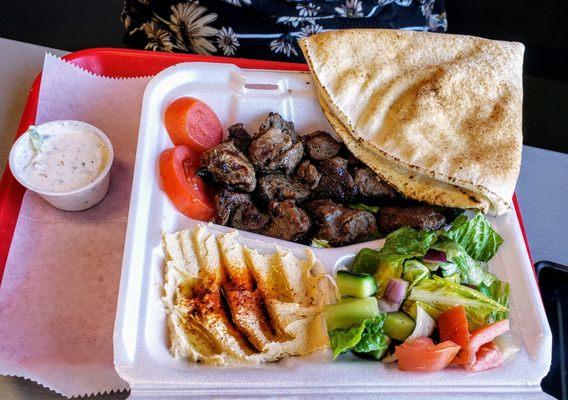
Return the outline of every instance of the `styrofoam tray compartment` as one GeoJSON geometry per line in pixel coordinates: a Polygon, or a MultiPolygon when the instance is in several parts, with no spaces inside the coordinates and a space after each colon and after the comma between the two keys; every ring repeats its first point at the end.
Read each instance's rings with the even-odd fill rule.
{"type": "MultiPolygon", "coordinates": [[[[370,393],[398,393],[397,398],[423,398],[426,393],[436,393],[435,397],[485,393],[485,398],[494,394],[500,398],[545,398],[538,385],[550,367],[551,335],[515,212],[490,220],[504,239],[504,244],[490,264],[490,270],[511,284],[511,333],[522,349],[498,369],[474,373],[452,368],[436,373],[411,373],[398,371],[394,366],[348,357],[332,362],[329,352],[310,356],[289,358],[276,363],[247,367],[215,367],[192,363],[174,358],[169,354],[165,311],[161,302],[163,279],[163,254],[160,234],[191,227],[201,222],[186,217],[177,211],[159,188],[157,162],[160,152],[172,145],[163,123],[163,114],[166,106],[179,96],[193,96],[205,101],[218,115],[225,130],[233,123],[242,122],[251,133],[256,131],[268,112],[277,112],[294,123],[299,133],[308,133],[317,129],[332,131],[318,105],[309,73],[243,70],[231,64],[185,63],[164,70],[151,81],[145,92],[139,136],[114,338],[116,368],[121,377],[129,382],[134,395],[141,397],[202,396],[206,395],[243,397],[262,396],[293,396],[310,397],[324,394],[329,397],[363,396],[370,393]]],[[[332,249],[313,249],[330,274],[346,263],[362,247],[378,247],[383,243],[377,241],[332,249]]],[[[244,244],[260,251],[271,251],[275,243],[293,250],[300,256],[305,246],[242,231],[239,236],[244,244]]],[[[229,228],[213,225],[209,229],[214,232],[226,232],[229,228]]]]}

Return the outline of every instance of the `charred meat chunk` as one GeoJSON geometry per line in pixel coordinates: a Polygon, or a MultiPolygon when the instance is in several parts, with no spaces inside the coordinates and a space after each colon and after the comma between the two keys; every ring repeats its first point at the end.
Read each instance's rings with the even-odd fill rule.
{"type": "Polygon", "coordinates": [[[249,192],[253,191],[256,185],[256,176],[254,168],[248,159],[237,149],[232,141],[226,141],[208,150],[201,155],[200,162],[201,163],[200,174],[203,178],[210,179],[216,183],[224,186],[228,189],[249,192]]]}
{"type": "Polygon", "coordinates": [[[305,238],[311,227],[311,221],[308,214],[303,209],[299,207],[291,200],[286,200],[281,202],[273,201],[269,204],[270,224],[262,233],[273,237],[296,242],[301,241],[305,238]]]}
{"type": "Polygon", "coordinates": [[[255,135],[255,139],[263,135],[273,128],[275,128],[287,135],[290,136],[294,143],[298,140],[298,136],[295,130],[293,122],[289,122],[283,119],[281,115],[277,113],[270,112],[264,122],[260,125],[258,133],[255,135]]]}
{"type": "Polygon", "coordinates": [[[256,135],[249,148],[249,156],[254,166],[259,172],[266,173],[272,173],[279,172],[289,175],[296,167],[300,161],[303,155],[303,146],[301,142],[298,142],[298,138],[292,123],[284,121],[279,114],[270,113],[265,123],[262,124],[258,134],[256,135]]]}
{"type": "Polygon", "coordinates": [[[315,224],[320,228],[315,235],[316,238],[326,240],[333,246],[341,246],[351,243],[359,238],[363,238],[368,236],[377,231],[376,220],[372,213],[365,211],[355,210],[345,207],[330,200],[317,200],[307,203],[306,208],[313,214],[315,224]]]}
{"type": "Polygon", "coordinates": [[[348,170],[348,161],[340,157],[333,157],[321,162],[319,166],[319,171],[321,175],[320,181],[316,189],[316,195],[320,198],[333,200],[342,203],[347,203],[351,202],[356,192],[354,180],[348,170]]]}
{"type": "Polygon", "coordinates": [[[293,181],[285,175],[279,174],[269,174],[259,178],[257,184],[259,197],[267,203],[273,200],[279,201],[288,200],[293,200],[299,204],[311,195],[309,189],[300,183],[293,181]]]}
{"type": "Polygon", "coordinates": [[[225,190],[221,190],[215,194],[214,201],[217,214],[215,218],[214,222],[223,225],[227,225],[229,222],[232,213],[236,207],[242,204],[246,203],[251,202],[250,194],[246,193],[242,193],[225,190]]]}
{"type": "Polygon", "coordinates": [[[309,160],[305,160],[300,163],[296,172],[296,180],[312,190],[316,188],[320,181],[321,175],[316,168],[309,160]]]}
{"type": "Polygon", "coordinates": [[[269,219],[267,215],[261,212],[251,201],[250,194],[235,192],[227,190],[222,190],[216,193],[214,200],[217,214],[214,222],[223,225],[227,225],[239,229],[256,232],[262,229],[267,224],[269,219]]]}
{"type": "Polygon", "coordinates": [[[249,147],[252,141],[252,136],[244,128],[242,123],[238,123],[231,125],[228,129],[229,135],[228,139],[233,141],[234,144],[237,149],[244,154],[248,154],[249,147]]]}
{"type": "Polygon", "coordinates": [[[363,200],[376,200],[393,199],[397,197],[397,192],[389,185],[385,182],[381,180],[377,174],[366,166],[365,168],[355,168],[354,179],[357,195],[363,200]]]}
{"type": "Polygon", "coordinates": [[[398,207],[381,207],[379,217],[379,227],[381,232],[388,233],[396,230],[403,226],[407,226],[421,230],[435,230],[441,228],[446,222],[446,217],[441,213],[429,206],[420,205],[422,206],[398,207]]]}
{"type": "Polygon", "coordinates": [[[338,155],[341,149],[341,143],[337,141],[329,134],[323,131],[315,131],[302,138],[307,156],[316,161],[322,161],[338,155]]]}

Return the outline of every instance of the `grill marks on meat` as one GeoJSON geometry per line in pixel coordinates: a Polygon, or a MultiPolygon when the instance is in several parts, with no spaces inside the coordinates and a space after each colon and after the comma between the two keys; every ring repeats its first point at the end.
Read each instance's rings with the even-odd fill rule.
{"type": "Polygon", "coordinates": [[[301,183],[305,185],[308,189],[312,190],[316,188],[320,182],[321,176],[316,167],[308,160],[305,160],[300,163],[296,172],[296,180],[301,183]]]}
{"type": "Polygon", "coordinates": [[[389,199],[395,199],[397,196],[397,192],[389,185],[380,179],[378,175],[368,167],[363,168],[356,168],[354,175],[354,183],[358,197],[364,201],[379,201],[389,199]]]}
{"type": "Polygon", "coordinates": [[[341,246],[352,242],[360,238],[366,237],[377,231],[377,227],[375,217],[370,212],[350,209],[334,202],[330,200],[316,200],[305,204],[313,216],[318,229],[315,237],[328,241],[334,246],[341,246]]]}
{"type": "Polygon", "coordinates": [[[240,193],[227,190],[221,190],[216,194],[214,199],[217,213],[215,221],[217,223],[248,231],[258,232],[266,226],[269,220],[268,215],[262,212],[252,203],[249,193],[240,193]]]}
{"type": "Polygon", "coordinates": [[[260,126],[257,135],[255,135],[255,139],[263,135],[273,128],[275,128],[281,131],[292,138],[293,142],[296,142],[298,139],[298,135],[295,129],[293,122],[285,121],[279,113],[270,112],[264,122],[260,126]]]}
{"type": "Polygon", "coordinates": [[[266,120],[261,126],[258,133],[255,137],[249,148],[249,156],[252,163],[257,170],[262,173],[271,173],[280,172],[288,175],[292,173],[302,158],[304,150],[302,143],[298,141],[298,136],[294,129],[293,123],[283,120],[279,114],[275,113],[270,113],[266,120]]]}
{"type": "Polygon", "coordinates": [[[234,145],[240,152],[244,154],[248,154],[249,148],[252,141],[252,136],[244,128],[242,123],[237,123],[228,127],[228,131],[229,135],[228,139],[233,141],[234,145]]]}
{"type": "Polygon", "coordinates": [[[252,192],[256,185],[256,175],[253,166],[243,153],[237,149],[232,141],[226,141],[208,150],[201,155],[200,162],[201,164],[200,175],[210,179],[216,183],[222,185],[231,190],[238,190],[246,192],[252,192]]]}
{"type": "Polygon", "coordinates": [[[258,193],[260,198],[267,204],[273,200],[279,201],[288,200],[293,200],[298,203],[300,203],[310,196],[310,192],[307,187],[298,182],[295,182],[286,176],[281,174],[271,174],[260,177],[258,180],[258,193]]]}
{"type": "Polygon", "coordinates": [[[318,197],[330,199],[342,203],[350,203],[356,194],[355,182],[348,169],[348,160],[340,157],[334,157],[322,161],[319,166],[319,170],[321,178],[317,187],[315,190],[318,197]]]}
{"type": "Polygon", "coordinates": [[[269,204],[269,213],[271,218],[270,223],[266,229],[262,233],[270,236],[286,240],[298,242],[305,239],[311,227],[311,221],[306,211],[299,207],[291,200],[286,200],[281,202],[273,201],[269,204]]]}
{"type": "Polygon", "coordinates": [[[331,135],[323,131],[315,131],[310,134],[302,138],[307,156],[316,161],[322,161],[337,156],[341,150],[342,146],[340,142],[336,141],[331,135]]]}
{"type": "Polygon", "coordinates": [[[412,206],[410,207],[384,207],[380,208],[379,225],[381,232],[385,233],[389,233],[398,229],[401,227],[406,226],[421,230],[433,230],[440,229],[446,222],[446,218],[443,214],[428,206],[412,206]]]}

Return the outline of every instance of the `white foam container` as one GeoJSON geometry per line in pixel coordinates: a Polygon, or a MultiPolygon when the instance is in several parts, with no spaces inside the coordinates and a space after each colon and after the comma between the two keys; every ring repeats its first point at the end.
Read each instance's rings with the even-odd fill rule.
{"type": "MultiPolygon", "coordinates": [[[[177,211],[159,187],[157,161],[161,151],[172,146],[163,123],[164,109],[171,101],[181,96],[192,96],[203,100],[215,110],[225,129],[233,123],[242,122],[250,132],[254,133],[269,111],[273,111],[294,122],[299,133],[308,133],[317,129],[332,131],[317,103],[310,76],[306,73],[244,70],[230,64],[184,63],[169,68],[158,74],[148,85],[144,98],[126,240],[114,337],[114,364],[120,376],[130,384],[133,398],[224,398],[367,398],[374,397],[404,399],[475,399],[542,399],[551,397],[541,392],[539,383],[549,370],[551,359],[551,334],[516,214],[512,212],[490,220],[504,239],[504,243],[490,264],[490,270],[511,284],[511,333],[521,350],[498,369],[474,373],[454,368],[435,373],[412,373],[399,371],[393,366],[348,356],[332,363],[329,352],[310,356],[289,358],[277,363],[247,367],[217,367],[200,365],[173,358],[169,353],[165,312],[161,302],[163,279],[163,254],[160,234],[191,227],[201,222],[186,217],[177,211]]],[[[334,249],[313,249],[330,274],[346,263],[363,247],[381,247],[381,240],[334,249]]],[[[240,236],[243,243],[261,251],[271,251],[275,243],[294,250],[300,256],[305,246],[241,231],[240,236]]],[[[211,225],[210,230],[214,232],[228,231],[226,227],[211,225]]]]}

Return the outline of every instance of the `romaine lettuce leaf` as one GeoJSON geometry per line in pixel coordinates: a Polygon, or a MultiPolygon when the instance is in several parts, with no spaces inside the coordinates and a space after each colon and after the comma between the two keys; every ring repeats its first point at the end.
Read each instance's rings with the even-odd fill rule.
{"type": "Polygon", "coordinates": [[[462,215],[454,220],[449,231],[443,234],[461,245],[464,249],[474,260],[486,262],[490,260],[495,254],[503,241],[502,237],[492,228],[490,223],[479,211],[473,218],[468,220],[467,215],[462,215]]]}
{"type": "Polygon", "coordinates": [[[332,248],[332,246],[330,245],[328,240],[313,238],[311,242],[310,246],[316,248],[332,248]]]}
{"type": "Polygon", "coordinates": [[[450,275],[443,273],[444,280],[445,279],[454,283],[459,284],[461,283],[461,278],[459,274],[459,273],[456,272],[450,275]]]}
{"type": "Polygon", "coordinates": [[[380,261],[375,277],[378,287],[378,297],[382,296],[389,279],[394,278],[400,278],[402,274],[403,264],[405,260],[423,256],[440,235],[435,231],[422,231],[407,227],[402,227],[387,236],[384,246],[379,251],[378,257],[380,261]]]}
{"type": "Polygon", "coordinates": [[[334,359],[339,355],[350,350],[362,354],[380,350],[385,350],[388,346],[388,338],[383,332],[382,328],[385,320],[385,314],[380,314],[372,319],[366,319],[358,326],[347,329],[337,329],[329,332],[331,346],[333,353],[334,359]]]}
{"type": "MultiPolygon", "coordinates": [[[[508,308],[509,304],[510,291],[510,287],[508,283],[497,279],[494,283],[488,286],[483,283],[479,287],[480,292],[491,298],[504,306],[508,308]]],[[[497,321],[508,318],[508,311],[503,312],[494,312],[492,315],[493,320],[497,321]]]]}
{"type": "Polygon", "coordinates": [[[406,260],[403,267],[402,278],[409,282],[408,290],[412,289],[414,286],[423,280],[430,277],[430,272],[428,268],[423,264],[416,260],[412,259],[410,260],[406,260]]]}
{"type": "Polygon", "coordinates": [[[417,320],[417,307],[420,306],[424,310],[436,321],[438,317],[443,311],[427,303],[420,301],[416,301],[407,299],[402,305],[402,309],[414,319],[417,320]]]}
{"type": "MultiPolygon", "coordinates": [[[[408,300],[425,303],[434,308],[441,311],[445,311],[455,306],[460,305],[464,306],[470,325],[470,329],[475,329],[492,322],[493,313],[498,312],[508,312],[507,307],[476,290],[453,282],[437,276],[433,276],[433,279],[424,280],[413,288],[408,296],[408,300]]],[[[431,315],[427,307],[423,308],[431,315]]]]}
{"type": "Polygon", "coordinates": [[[460,278],[460,283],[478,286],[483,282],[488,286],[492,284],[496,279],[492,274],[484,270],[479,262],[475,261],[465,250],[459,243],[449,238],[443,236],[431,247],[436,250],[444,251],[447,259],[449,263],[440,266],[443,270],[444,277],[457,273],[460,278]]]}
{"type": "Polygon", "coordinates": [[[361,339],[351,350],[358,353],[367,353],[373,351],[386,349],[388,345],[388,340],[382,329],[386,315],[384,314],[380,314],[372,320],[367,320],[364,322],[365,328],[361,337],[361,339]]]}
{"type": "Polygon", "coordinates": [[[379,256],[379,251],[368,248],[364,248],[359,251],[350,267],[350,271],[357,274],[366,273],[371,275],[376,272],[380,261],[379,256]]]}
{"type": "Polygon", "coordinates": [[[347,329],[339,329],[333,330],[329,332],[330,342],[331,347],[333,352],[333,356],[334,360],[338,356],[348,351],[356,345],[361,339],[362,334],[365,329],[365,325],[364,321],[361,325],[347,329]]]}
{"type": "Polygon", "coordinates": [[[439,234],[437,231],[418,230],[408,227],[403,227],[387,235],[387,237],[384,245],[379,251],[379,256],[383,259],[396,259],[403,258],[405,259],[423,256],[430,247],[436,240],[439,234]]]}

